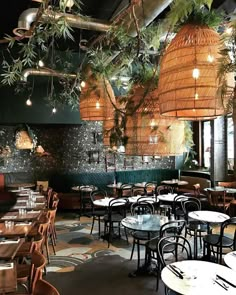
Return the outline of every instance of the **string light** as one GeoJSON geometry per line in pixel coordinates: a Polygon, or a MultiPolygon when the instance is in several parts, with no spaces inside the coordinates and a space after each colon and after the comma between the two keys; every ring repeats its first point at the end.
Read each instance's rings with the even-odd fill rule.
{"type": "Polygon", "coordinates": [[[96,109],[100,109],[100,104],[98,100],[96,103],[96,109]]]}
{"type": "Polygon", "coordinates": [[[86,85],[85,81],[81,81],[80,85],[83,89],[86,85]]]}
{"type": "Polygon", "coordinates": [[[225,31],[226,34],[231,35],[233,30],[232,31],[232,27],[227,27],[225,31]]]}
{"type": "Polygon", "coordinates": [[[196,101],[199,97],[198,93],[195,93],[195,99],[196,101]]]}
{"type": "Polygon", "coordinates": [[[155,120],[153,118],[150,123],[150,127],[153,129],[154,128],[156,124],[155,125],[155,120]]]}
{"type": "Polygon", "coordinates": [[[40,67],[44,67],[44,62],[41,60],[39,60],[38,65],[40,67]]]}
{"type": "Polygon", "coordinates": [[[28,106],[32,106],[32,102],[30,98],[30,96],[26,101],[26,105],[28,106]]]}
{"type": "Polygon", "coordinates": [[[210,54],[209,53],[207,58],[208,62],[212,63],[214,61],[214,57],[210,54]]]}
{"type": "Polygon", "coordinates": [[[52,112],[54,115],[57,111],[58,110],[54,107],[53,106],[52,112]]]}
{"type": "Polygon", "coordinates": [[[194,68],[192,74],[192,75],[194,79],[198,79],[200,75],[200,72],[198,68],[194,68]]]}

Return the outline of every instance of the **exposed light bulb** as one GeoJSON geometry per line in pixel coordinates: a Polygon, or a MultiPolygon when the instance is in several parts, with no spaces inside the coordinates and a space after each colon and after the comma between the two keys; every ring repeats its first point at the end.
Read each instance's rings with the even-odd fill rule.
{"type": "Polygon", "coordinates": [[[61,0],[63,3],[64,5],[65,3],[66,7],[70,8],[74,5],[74,1],[72,0],[61,0]]]}
{"type": "Polygon", "coordinates": [[[198,79],[200,74],[200,72],[198,68],[194,68],[192,74],[192,75],[194,79],[198,79]]]}
{"type": "Polygon", "coordinates": [[[40,67],[44,67],[44,62],[41,60],[39,60],[38,65],[40,67]]]}
{"type": "Polygon", "coordinates": [[[196,112],[195,108],[194,107],[193,112],[196,112]]]}
{"type": "Polygon", "coordinates": [[[195,99],[196,101],[199,97],[198,93],[195,93],[195,99]]]}
{"type": "Polygon", "coordinates": [[[85,81],[81,81],[80,85],[82,88],[86,86],[86,85],[85,81]]]}
{"type": "Polygon", "coordinates": [[[209,53],[207,58],[208,62],[212,63],[214,61],[214,57],[210,54],[209,53]]]}
{"type": "Polygon", "coordinates": [[[29,97],[26,101],[26,105],[28,106],[32,106],[32,102],[29,97]]]}
{"type": "Polygon", "coordinates": [[[226,34],[231,35],[233,30],[232,31],[232,27],[227,27],[225,31],[226,34]]]}
{"type": "Polygon", "coordinates": [[[57,111],[58,110],[54,107],[52,110],[52,114],[53,112],[55,114],[57,111]]]}
{"type": "Polygon", "coordinates": [[[100,108],[100,104],[98,100],[96,103],[96,109],[99,109],[100,108]]]}
{"type": "Polygon", "coordinates": [[[156,124],[155,125],[155,120],[153,118],[150,123],[151,128],[154,128],[156,124]]]}

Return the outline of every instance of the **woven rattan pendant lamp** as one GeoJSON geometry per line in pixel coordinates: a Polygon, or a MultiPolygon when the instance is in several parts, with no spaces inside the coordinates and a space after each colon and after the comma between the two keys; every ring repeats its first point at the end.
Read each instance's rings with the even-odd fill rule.
{"type": "Polygon", "coordinates": [[[222,98],[217,96],[217,91],[219,86],[219,82],[217,78],[219,52],[220,50],[220,38],[219,34],[207,26],[191,24],[185,24],[176,35],[165,52],[161,61],[158,87],[159,97],[160,113],[165,116],[174,117],[186,120],[193,120],[214,119],[216,116],[223,115],[225,111],[223,105],[222,98]]]}
{"type": "MultiPolygon", "coordinates": [[[[156,99],[156,90],[149,92],[146,96],[143,104],[138,108],[136,112],[127,118],[126,135],[128,138],[128,142],[126,146],[126,155],[167,156],[184,154],[182,153],[185,152],[184,127],[185,126],[184,122],[171,118],[166,118],[160,115],[158,102],[156,99]]],[[[136,87],[136,95],[134,95],[134,100],[141,96],[145,90],[141,87],[136,87]]],[[[135,104],[139,101],[135,102],[135,104]]]]}
{"type": "Polygon", "coordinates": [[[114,108],[111,102],[115,103],[115,98],[113,90],[108,80],[101,77],[97,78],[91,72],[91,70],[87,70],[87,78],[85,82],[85,87],[81,88],[80,101],[80,115],[82,120],[97,121],[103,121],[108,118],[113,117],[114,108]]]}

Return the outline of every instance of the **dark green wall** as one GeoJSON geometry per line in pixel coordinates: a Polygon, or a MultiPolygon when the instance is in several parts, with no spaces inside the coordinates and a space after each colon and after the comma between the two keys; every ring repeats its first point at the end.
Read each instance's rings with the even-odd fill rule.
{"type": "Polygon", "coordinates": [[[20,123],[43,124],[81,124],[80,115],[78,110],[71,110],[69,106],[59,109],[57,106],[57,113],[52,114],[52,107],[48,105],[45,99],[47,95],[47,90],[48,88],[46,83],[35,83],[34,90],[31,98],[32,102],[32,106],[30,107],[25,104],[29,94],[14,94],[14,86],[12,87],[0,86],[0,124],[16,124],[20,123]]]}

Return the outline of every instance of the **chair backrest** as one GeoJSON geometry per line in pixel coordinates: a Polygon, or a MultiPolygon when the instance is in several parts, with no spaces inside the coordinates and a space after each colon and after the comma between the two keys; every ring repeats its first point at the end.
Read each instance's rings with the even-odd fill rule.
{"type": "Polygon", "coordinates": [[[36,281],[42,278],[42,272],[46,264],[46,259],[42,253],[36,250],[34,250],[31,256],[31,270],[30,287],[31,291],[33,291],[35,287],[36,281]]]}
{"type": "Polygon", "coordinates": [[[154,214],[155,210],[153,205],[147,201],[146,201],[142,200],[144,201],[140,201],[133,203],[132,204],[130,210],[131,211],[131,215],[137,215],[150,214],[154,214]]]}
{"type": "Polygon", "coordinates": [[[182,232],[186,223],[185,220],[173,220],[163,224],[160,228],[160,236],[161,238],[165,236],[181,235],[182,232]]]}
{"type": "Polygon", "coordinates": [[[127,183],[123,183],[120,187],[120,193],[119,197],[125,197],[132,196],[133,190],[133,186],[135,185],[127,183]]]}
{"type": "Polygon", "coordinates": [[[147,195],[152,195],[157,194],[157,190],[156,192],[157,186],[157,182],[153,182],[155,181],[151,182],[148,182],[146,183],[144,188],[146,196],[147,195]]]}
{"type": "Polygon", "coordinates": [[[48,189],[49,185],[49,181],[45,180],[47,181],[36,181],[36,189],[37,191],[46,192],[48,189]]]}
{"type": "Polygon", "coordinates": [[[235,226],[234,233],[234,235],[232,239],[233,240],[234,250],[236,250],[236,217],[232,217],[224,221],[221,225],[219,239],[218,243],[220,244],[222,243],[222,239],[225,234],[225,230],[226,230],[228,226],[233,225],[235,226]]]}
{"type": "Polygon", "coordinates": [[[143,196],[145,195],[145,191],[144,188],[141,188],[133,187],[132,192],[132,196],[140,196],[138,195],[143,196]]]}
{"type": "Polygon", "coordinates": [[[218,208],[221,209],[225,207],[225,190],[220,190],[212,191],[208,190],[208,196],[210,205],[216,209],[218,208]]]}
{"type": "Polygon", "coordinates": [[[175,218],[176,220],[178,216],[179,215],[183,216],[184,215],[184,211],[182,205],[182,201],[187,200],[189,197],[185,195],[178,195],[174,197],[174,200],[172,206],[173,210],[172,210],[174,214],[175,218]],[[181,210],[181,215],[180,213],[181,210]]]}
{"type": "Polygon", "coordinates": [[[185,215],[186,220],[188,220],[188,213],[192,211],[197,211],[201,210],[201,204],[200,200],[194,197],[190,197],[186,200],[181,200],[181,205],[183,209],[183,211],[185,215]]]}
{"type": "Polygon", "coordinates": [[[122,198],[118,198],[116,199],[112,199],[109,203],[108,210],[108,214],[110,217],[113,213],[117,212],[124,217],[126,217],[126,212],[128,201],[128,199],[122,198]]]}
{"type": "Polygon", "coordinates": [[[172,193],[172,189],[169,187],[162,185],[158,186],[157,186],[156,190],[158,196],[159,195],[165,194],[172,193]]]}
{"type": "Polygon", "coordinates": [[[178,236],[175,235],[171,236],[167,236],[160,239],[157,246],[158,258],[162,266],[163,267],[167,265],[167,260],[168,258],[168,262],[174,262],[170,261],[170,257],[168,257],[164,254],[171,253],[173,254],[174,261],[177,261],[188,259],[188,260],[192,259],[192,254],[191,247],[189,242],[185,237],[177,235],[178,236]]]}
{"type": "Polygon", "coordinates": [[[36,281],[35,287],[33,291],[32,295],[60,295],[57,289],[52,285],[48,282],[44,280],[41,279],[36,281]]]}
{"type": "Polygon", "coordinates": [[[99,189],[101,190],[95,190],[90,193],[90,196],[92,203],[96,200],[106,198],[107,196],[107,192],[105,190],[99,189]]]}
{"type": "Polygon", "coordinates": [[[219,183],[218,181],[218,186],[220,186],[230,188],[236,188],[236,181],[220,181],[219,183]]]}

